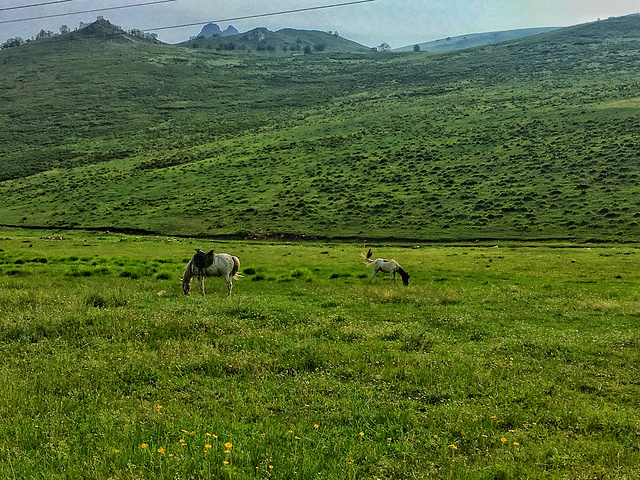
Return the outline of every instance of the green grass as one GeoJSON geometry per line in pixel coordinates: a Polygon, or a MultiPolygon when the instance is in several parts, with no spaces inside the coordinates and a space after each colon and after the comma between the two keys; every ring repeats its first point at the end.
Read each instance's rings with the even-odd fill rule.
{"type": "Polygon", "coordinates": [[[374,255],[395,257],[412,276],[407,288],[379,277],[372,286],[360,255],[369,245],[330,243],[209,242],[201,240],[79,232],[65,233],[6,230],[0,233],[0,475],[4,478],[547,478],[635,478],[640,473],[637,320],[640,315],[637,273],[640,261],[637,245],[589,245],[508,243],[409,247],[373,245],[374,255]],[[206,279],[207,296],[183,297],[178,278],[196,246],[239,255],[244,278],[236,281],[232,298],[227,300],[222,279],[206,279]]]}
{"type": "Polygon", "coordinates": [[[219,236],[258,238],[298,237],[429,240],[521,239],[634,240],[640,233],[638,194],[638,89],[639,17],[631,16],[552,32],[514,42],[439,55],[426,54],[227,52],[125,41],[117,37],[36,43],[0,51],[3,74],[0,84],[0,176],[0,206],[3,224],[55,228],[133,229],[168,235],[219,236]]]}

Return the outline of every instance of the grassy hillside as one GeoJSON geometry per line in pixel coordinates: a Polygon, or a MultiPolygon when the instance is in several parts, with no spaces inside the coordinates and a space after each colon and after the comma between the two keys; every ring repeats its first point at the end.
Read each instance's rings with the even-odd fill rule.
{"type": "Polygon", "coordinates": [[[556,29],[553,27],[543,27],[539,28],[533,28],[491,32],[471,34],[444,38],[403,47],[393,50],[399,52],[406,52],[413,51],[416,45],[424,52],[440,53],[477,47],[518,39],[551,31],[556,29]]]}
{"type": "Polygon", "coordinates": [[[150,44],[118,36],[36,43],[0,51],[0,176],[1,223],[23,226],[110,228],[133,228],[169,234],[294,235],[341,237],[432,239],[519,238],[636,239],[640,231],[639,169],[640,85],[640,16],[631,16],[560,30],[503,44],[444,54],[229,52],[150,44]]]}

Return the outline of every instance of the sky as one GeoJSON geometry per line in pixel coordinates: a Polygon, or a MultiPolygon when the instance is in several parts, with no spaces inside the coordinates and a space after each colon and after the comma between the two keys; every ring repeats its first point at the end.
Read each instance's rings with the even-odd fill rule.
{"type": "Polygon", "coordinates": [[[563,27],[640,12],[640,0],[375,0],[364,3],[295,13],[240,20],[224,21],[233,18],[343,3],[350,0],[275,0],[265,3],[247,0],[173,0],[163,3],[92,12],[85,11],[151,2],[155,0],[0,0],[0,44],[9,38],[20,37],[24,40],[34,37],[41,29],[58,32],[63,24],[74,30],[80,22],[91,23],[101,16],[126,30],[137,29],[158,34],[158,38],[167,43],[178,43],[198,34],[203,26],[211,21],[218,24],[223,30],[231,24],[242,33],[258,27],[265,27],[272,31],[288,28],[337,32],[340,36],[370,47],[386,43],[395,48],[458,35],[535,27],[563,27]],[[190,27],[158,29],[193,23],[190,27]],[[49,18],[27,19],[61,14],[66,15],[49,18]],[[59,3],[42,5],[54,1],[59,3]]]}

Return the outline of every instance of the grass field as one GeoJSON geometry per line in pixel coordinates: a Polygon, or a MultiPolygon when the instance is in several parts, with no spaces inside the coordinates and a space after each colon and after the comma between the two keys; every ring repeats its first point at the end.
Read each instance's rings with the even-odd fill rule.
{"type": "Polygon", "coordinates": [[[638,322],[640,257],[637,245],[595,245],[498,243],[494,244],[372,246],[374,255],[396,258],[412,276],[409,288],[378,277],[373,285],[359,255],[371,245],[325,243],[212,242],[182,238],[124,236],[110,233],[4,230],[0,234],[0,470],[1,478],[95,479],[438,478],[533,478],[632,479],[640,474],[640,407],[638,322]],[[178,277],[197,246],[239,255],[244,277],[236,282],[233,297],[227,300],[222,279],[206,279],[208,296],[183,297],[178,277]]]}

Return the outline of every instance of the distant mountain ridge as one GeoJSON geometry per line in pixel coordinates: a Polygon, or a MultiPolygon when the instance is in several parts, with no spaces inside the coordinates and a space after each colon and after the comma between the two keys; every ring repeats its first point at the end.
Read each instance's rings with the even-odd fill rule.
{"type": "Polygon", "coordinates": [[[223,31],[217,24],[213,23],[209,23],[203,27],[201,31],[198,35],[198,37],[204,37],[209,38],[218,35],[223,37],[236,35],[240,33],[236,28],[230,25],[223,31]]]}
{"type": "Polygon", "coordinates": [[[445,38],[427,42],[419,43],[395,49],[393,51],[401,52],[406,51],[413,51],[418,46],[421,51],[436,53],[459,50],[481,46],[489,45],[522,38],[548,32],[558,29],[558,27],[541,27],[539,28],[516,29],[512,30],[480,33],[463,35],[445,38]]]}

